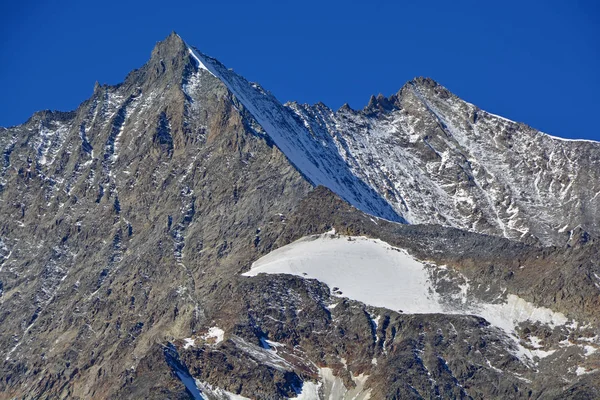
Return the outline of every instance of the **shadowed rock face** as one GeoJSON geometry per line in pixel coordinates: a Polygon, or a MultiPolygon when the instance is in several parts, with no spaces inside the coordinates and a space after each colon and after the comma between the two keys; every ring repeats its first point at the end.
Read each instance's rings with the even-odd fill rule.
{"type": "Polygon", "coordinates": [[[218,62],[191,49],[174,33],[156,46],[148,63],[115,86],[96,86],[92,97],[71,113],[39,111],[23,125],[0,130],[0,215],[0,398],[188,398],[229,399],[231,393],[258,399],[280,399],[308,393],[312,386],[323,397],[391,398],[598,398],[598,382],[599,284],[597,169],[585,167],[599,157],[597,143],[557,141],[527,127],[492,116],[460,100],[432,81],[416,79],[391,98],[374,97],[364,111],[343,108],[335,113],[323,106],[282,105],[261,88],[228,71],[218,62]],[[379,238],[431,263],[431,278],[439,295],[452,295],[463,280],[469,281],[468,301],[504,302],[511,293],[535,305],[563,313],[578,327],[552,327],[530,321],[517,325],[516,341],[532,349],[533,337],[549,356],[532,360],[515,356],[515,340],[482,318],[469,315],[425,314],[413,315],[366,305],[334,294],[324,283],[287,275],[240,276],[258,258],[301,237],[334,229],[341,234],[379,238]],[[360,210],[391,220],[448,225],[408,225],[384,221],[360,210]],[[561,243],[558,247],[541,247],[539,243],[561,243]],[[444,273],[434,266],[447,265],[444,273]]]}

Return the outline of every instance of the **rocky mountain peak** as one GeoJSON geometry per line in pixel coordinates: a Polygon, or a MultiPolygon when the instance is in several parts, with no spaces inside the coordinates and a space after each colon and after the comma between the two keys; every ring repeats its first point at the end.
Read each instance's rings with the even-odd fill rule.
{"type": "Polygon", "coordinates": [[[158,60],[165,59],[170,60],[179,57],[187,52],[187,46],[183,39],[175,32],[173,31],[163,40],[156,43],[156,44],[152,51],[151,57],[158,60]]]}
{"type": "Polygon", "coordinates": [[[148,91],[156,89],[156,87],[164,87],[168,86],[177,87],[190,75],[195,68],[195,65],[187,45],[179,35],[173,32],[163,40],[156,43],[151,53],[149,60],[140,69],[132,71],[126,78],[123,84],[133,90],[140,88],[144,91],[148,91]]]}
{"type": "Polygon", "coordinates": [[[340,107],[338,111],[345,112],[354,112],[354,110],[350,107],[349,103],[346,102],[340,107]]]}
{"type": "Polygon", "coordinates": [[[406,84],[414,90],[418,91],[423,95],[428,96],[432,96],[440,99],[445,100],[452,98],[456,98],[456,96],[446,88],[431,78],[427,77],[416,77],[406,84]]]}
{"type": "Polygon", "coordinates": [[[420,77],[415,77],[411,80],[408,83],[408,84],[416,86],[426,87],[433,88],[437,87],[441,85],[433,79],[429,77],[419,76],[420,77]]]}

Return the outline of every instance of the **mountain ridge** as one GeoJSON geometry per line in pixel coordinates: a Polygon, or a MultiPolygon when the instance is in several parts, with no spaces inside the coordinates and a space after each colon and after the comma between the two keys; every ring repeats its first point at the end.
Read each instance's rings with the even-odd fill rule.
{"type": "MultiPolygon", "coordinates": [[[[342,107],[335,112],[321,102],[312,106],[289,102],[283,105],[270,93],[257,84],[249,82],[213,58],[205,55],[186,43],[177,33],[172,32],[166,39],[156,45],[147,64],[140,69],[132,71],[121,84],[109,86],[114,90],[148,74],[150,78],[146,85],[152,85],[153,77],[160,71],[172,71],[170,79],[178,80],[177,76],[191,76],[188,57],[225,85],[236,97],[240,98],[262,130],[268,122],[271,132],[263,133],[278,145],[301,173],[315,185],[323,184],[363,211],[385,219],[416,223],[435,223],[518,239],[530,236],[547,244],[565,243],[569,237],[561,234],[580,226],[594,235],[600,234],[600,220],[592,216],[594,210],[600,209],[597,195],[587,195],[593,203],[591,210],[584,206],[569,207],[568,213],[585,214],[592,223],[587,225],[584,218],[579,218],[574,225],[561,221],[559,226],[555,226],[552,215],[545,216],[537,223],[530,219],[550,196],[556,196],[550,183],[550,192],[540,194],[546,198],[518,200],[513,192],[523,190],[521,182],[516,183],[499,180],[497,171],[492,174],[490,165],[477,165],[477,170],[465,169],[459,163],[478,159],[477,151],[485,155],[497,140],[494,136],[498,123],[515,132],[515,140],[508,136],[508,146],[512,146],[511,142],[533,134],[533,140],[546,141],[544,152],[556,153],[548,147],[590,145],[594,149],[591,158],[597,160],[600,149],[594,141],[555,138],[528,126],[487,112],[470,103],[464,101],[431,78],[417,77],[404,84],[398,92],[386,98],[382,95],[372,96],[367,106],[360,111],[342,107]],[[487,149],[483,153],[475,149],[447,149],[463,160],[450,162],[465,172],[466,186],[447,188],[447,181],[456,179],[445,174],[433,174],[434,163],[429,162],[414,169],[414,161],[404,167],[399,154],[394,155],[396,161],[389,165],[368,165],[378,151],[370,149],[369,159],[361,160],[353,156],[348,157],[348,143],[354,142],[354,148],[368,146],[363,139],[369,137],[372,118],[387,119],[397,115],[397,121],[379,129],[399,132],[406,137],[397,142],[402,146],[408,140],[409,144],[417,143],[410,132],[415,127],[402,122],[404,110],[420,106],[416,102],[426,107],[414,115],[407,116],[427,124],[427,129],[433,135],[437,124],[454,143],[450,147],[464,147],[466,138],[474,138],[479,116],[485,116],[484,120],[495,121],[496,127],[485,127],[489,129],[487,149]],[[468,125],[457,128],[456,132],[470,131],[461,145],[456,140],[461,137],[448,133],[448,122],[432,109],[435,99],[469,110],[462,120],[468,125]],[[425,215],[417,210],[416,204],[408,204],[405,198],[423,198],[423,189],[433,195],[425,194],[426,203],[443,205],[427,211],[425,215]],[[317,115],[328,115],[329,127],[315,127],[320,131],[317,141],[307,121],[317,115]],[[397,187],[397,180],[412,179],[410,170],[419,171],[421,183],[413,182],[410,190],[397,187]],[[407,169],[400,177],[388,177],[388,168],[407,169]],[[494,186],[499,195],[488,199],[486,186],[494,186]],[[339,135],[336,130],[341,123],[346,130],[353,129],[352,133],[339,135]],[[346,124],[347,116],[353,115],[355,128],[346,124]],[[278,110],[277,121],[268,121],[273,111],[278,110]],[[482,182],[477,181],[476,173],[485,175],[482,182]],[[496,202],[506,203],[496,211],[496,202]],[[444,192],[460,190],[460,195],[444,192]],[[468,188],[474,181],[479,188],[468,188]],[[444,203],[456,203],[451,206],[443,206],[444,203]],[[164,60],[169,61],[172,65],[166,66],[164,60]]],[[[531,163],[522,149],[520,154],[506,161],[506,165],[526,163],[531,164],[531,173],[540,168],[539,162],[531,163]]],[[[558,184],[578,175],[571,172],[561,177],[558,184]]],[[[425,139],[424,144],[444,160],[443,156],[425,139]]],[[[588,178],[581,178],[582,191],[586,188],[588,178]]],[[[536,182],[535,188],[528,188],[525,192],[540,191],[536,182]]],[[[386,142],[399,140],[391,137],[381,139],[386,142]]],[[[188,84],[182,83],[184,95],[188,84]]],[[[429,150],[419,148],[421,155],[429,150]]],[[[501,155],[492,155],[496,160],[501,155]]],[[[105,86],[94,86],[96,90],[105,86]]],[[[65,116],[74,114],[66,111],[65,116]]],[[[407,153],[403,158],[409,160],[407,153]]]]}
{"type": "MultiPolygon", "coordinates": [[[[361,109],[355,109],[351,107],[346,103],[339,107],[336,111],[346,107],[356,111],[366,109],[371,98],[376,99],[380,97],[386,98],[388,100],[401,91],[404,86],[409,84],[414,81],[419,80],[429,80],[449,91],[449,93],[456,97],[456,95],[447,89],[438,81],[431,77],[420,75],[406,81],[397,92],[387,97],[381,93],[371,95],[367,103],[368,104],[361,109]]],[[[48,109],[44,109],[33,112],[32,115],[27,120],[19,124],[7,126],[0,126],[0,129],[4,129],[13,128],[24,124],[36,114],[45,112],[58,113],[70,113],[76,110],[48,109]]],[[[567,138],[539,131],[551,137],[559,140],[572,141],[579,141],[596,143],[600,143],[600,141],[589,139],[567,138]]],[[[486,111],[489,114],[519,124],[524,124],[532,128],[537,130],[536,128],[527,124],[526,122],[513,120],[509,118],[486,111]]],[[[296,103],[303,105],[315,106],[319,104],[322,104],[333,110],[332,108],[331,108],[321,101],[317,101],[316,103],[299,103],[295,100],[289,100],[284,103],[296,103]]],[[[178,37],[188,48],[195,47],[187,43],[174,29],[167,37],[178,37]]],[[[117,86],[123,83],[110,84],[106,83],[100,84],[97,80],[94,85],[94,88],[104,86],[117,86]]],[[[218,61],[217,59],[203,53],[201,54],[218,61]]],[[[135,68],[131,73],[138,71],[135,68]]],[[[469,104],[475,105],[475,103],[466,102],[469,104]]],[[[163,42],[157,40],[157,44],[163,42]]]]}

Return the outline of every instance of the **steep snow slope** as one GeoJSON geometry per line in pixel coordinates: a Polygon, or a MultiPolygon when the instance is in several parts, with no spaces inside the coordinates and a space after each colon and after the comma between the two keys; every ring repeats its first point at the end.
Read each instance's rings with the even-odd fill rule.
{"type": "Polygon", "coordinates": [[[200,70],[207,70],[223,82],[255,119],[259,126],[255,128],[264,130],[277,146],[304,176],[314,184],[326,186],[357,208],[372,215],[394,221],[403,222],[403,220],[377,192],[354,175],[343,158],[339,154],[330,137],[315,138],[295,115],[271,94],[263,90],[259,85],[251,83],[227,68],[215,59],[209,57],[190,47],[190,53],[197,62],[200,70]]]}

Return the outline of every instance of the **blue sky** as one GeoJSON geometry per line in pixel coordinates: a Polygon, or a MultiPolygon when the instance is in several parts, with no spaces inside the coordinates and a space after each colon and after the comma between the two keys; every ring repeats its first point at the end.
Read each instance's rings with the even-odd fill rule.
{"type": "Polygon", "coordinates": [[[334,109],[347,102],[354,108],[364,107],[372,93],[390,95],[415,76],[429,76],[466,100],[482,108],[558,136],[600,140],[600,126],[596,121],[600,113],[600,8],[595,0],[499,1],[326,1],[195,1],[188,4],[175,1],[106,1],[98,2],[33,0],[28,2],[7,1],[0,4],[0,127],[22,123],[35,111],[43,109],[71,110],[91,95],[95,81],[113,84],[122,81],[128,72],[146,62],[155,43],[175,30],[188,42],[271,91],[282,101],[294,100],[310,103],[322,101],[334,109]]]}

